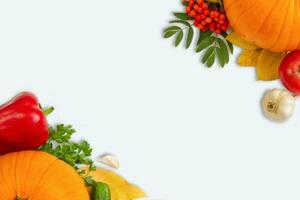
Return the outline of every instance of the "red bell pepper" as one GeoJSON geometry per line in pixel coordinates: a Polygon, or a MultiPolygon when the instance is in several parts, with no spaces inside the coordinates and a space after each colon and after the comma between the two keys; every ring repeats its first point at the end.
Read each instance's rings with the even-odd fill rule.
{"type": "Polygon", "coordinates": [[[6,153],[24,150],[32,150],[36,149],[44,144],[48,139],[49,133],[47,121],[45,116],[42,110],[39,105],[38,99],[32,94],[28,92],[23,92],[18,95],[11,100],[0,107],[0,154],[6,154],[6,153]]]}

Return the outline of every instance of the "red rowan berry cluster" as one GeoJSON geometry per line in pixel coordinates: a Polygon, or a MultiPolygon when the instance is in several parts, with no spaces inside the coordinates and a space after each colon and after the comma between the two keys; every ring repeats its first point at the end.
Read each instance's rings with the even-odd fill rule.
{"type": "Polygon", "coordinates": [[[193,24],[197,27],[203,32],[207,30],[209,30],[218,34],[219,34],[226,31],[230,26],[229,22],[225,14],[225,13],[226,12],[221,10],[216,7],[210,8],[208,4],[203,0],[190,0],[188,1],[188,5],[186,8],[186,13],[195,20],[193,24]]]}

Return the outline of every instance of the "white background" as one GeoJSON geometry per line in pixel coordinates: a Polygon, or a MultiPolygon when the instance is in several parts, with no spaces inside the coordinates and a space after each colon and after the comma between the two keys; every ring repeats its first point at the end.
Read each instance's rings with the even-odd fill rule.
{"type": "Polygon", "coordinates": [[[174,49],[171,40],[162,40],[161,35],[162,29],[172,17],[171,11],[182,10],[178,0],[153,0],[149,1],[131,0],[126,1],[116,0],[81,1],[75,0],[29,0],[15,1],[0,1],[0,65],[1,69],[0,88],[1,93],[0,100],[4,102],[20,91],[29,90],[37,94],[44,105],[53,105],[57,109],[49,121],[71,123],[79,132],[76,138],[87,138],[94,148],[94,156],[107,152],[115,153],[121,161],[120,173],[146,190],[150,196],[171,200],[221,200],[295,200],[300,198],[300,144],[300,104],[292,120],[284,124],[277,124],[270,122],[263,117],[260,107],[260,101],[265,90],[275,87],[283,87],[277,82],[255,82],[255,69],[238,67],[233,56],[230,64],[224,70],[215,65],[211,70],[199,64],[199,56],[191,50],[186,51],[182,48],[174,49]]]}

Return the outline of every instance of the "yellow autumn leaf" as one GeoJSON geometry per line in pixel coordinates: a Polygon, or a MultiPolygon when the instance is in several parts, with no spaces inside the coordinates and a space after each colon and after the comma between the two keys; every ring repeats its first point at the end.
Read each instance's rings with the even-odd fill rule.
{"type": "Polygon", "coordinates": [[[256,46],[256,45],[249,42],[248,42],[240,37],[237,33],[233,32],[232,32],[226,37],[226,41],[227,40],[233,44],[243,49],[253,50],[258,49],[260,49],[260,47],[256,46]]]}
{"type": "MultiPolygon", "coordinates": [[[[102,182],[106,183],[109,187],[111,192],[111,200],[133,200],[139,198],[146,197],[146,196],[145,192],[138,187],[130,183],[122,177],[116,174],[115,172],[99,168],[94,171],[90,171],[85,175],[91,176],[96,181],[102,182]]],[[[87,168],[82,168],[87,171],[88,171],[87,168]]]]}
{"type": "Polygon", "coordinates": [[[254,50],[244,49],[240,55],[239,54],[238,60],[238,64],[241,66],[255,66],[257,65],[257,61],[260,54],[262,50],[260,49],[254,50]]]}
{"type": "Polygon", "coordinates": [[[286,53],[282,52],[281,53],[273,52],[266,50],[262,50],[259,55],[258,57],[256,69],[257,73],[257,78],[258,80],[267,81],[275,80],[279,78],[279,75],[278,70],[282,60],[285,57],[286,53]]]}

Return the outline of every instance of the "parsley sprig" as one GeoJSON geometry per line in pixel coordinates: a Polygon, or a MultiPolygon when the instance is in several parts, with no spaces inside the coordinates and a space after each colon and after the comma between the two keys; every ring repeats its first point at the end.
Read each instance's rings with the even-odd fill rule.
{"type": "MultiPolygon", "coordinates": [[[[81,165],[87,165],[89,166],[88,170],[95,170],[96,168],[92,159],[91,160],[92,149],[89,143],[85,140],[79,142],[75,142],[71,140],[72,136],[76,132],[72,125],[59,124],[55,126],[49,126],[49,139],[44,145],[39,148],[40,151],[43,151],[53,155],[69,164],[71,166],[75,168],[79,174],[84,179],[86,186],[91,187],[92,192],[90,196],[90,200],[111,200],[111,196],[109,187],[107,184],[100,182],[96,182],[91,176],[87,176],[86,170],[81,170],[79,169],[81,165]]],[[[54,107],[44,108],[43,112],[46,117],[54,111],[54,107]]]]}
{"type": "Polygon", "coordinates": [[[93,161],[90,157],[92,152],[92,150],[88,142],[84,140],[78,143],[71,141],[71,137],[76,132],[71,125],[57,124],[59,125],[49,127],[49,138],[46,144],[41,147],[40,150],[51,154],[64,161],[73,167],[77,170],[79,165],[89,165],[93,169],[93,161]]]}

